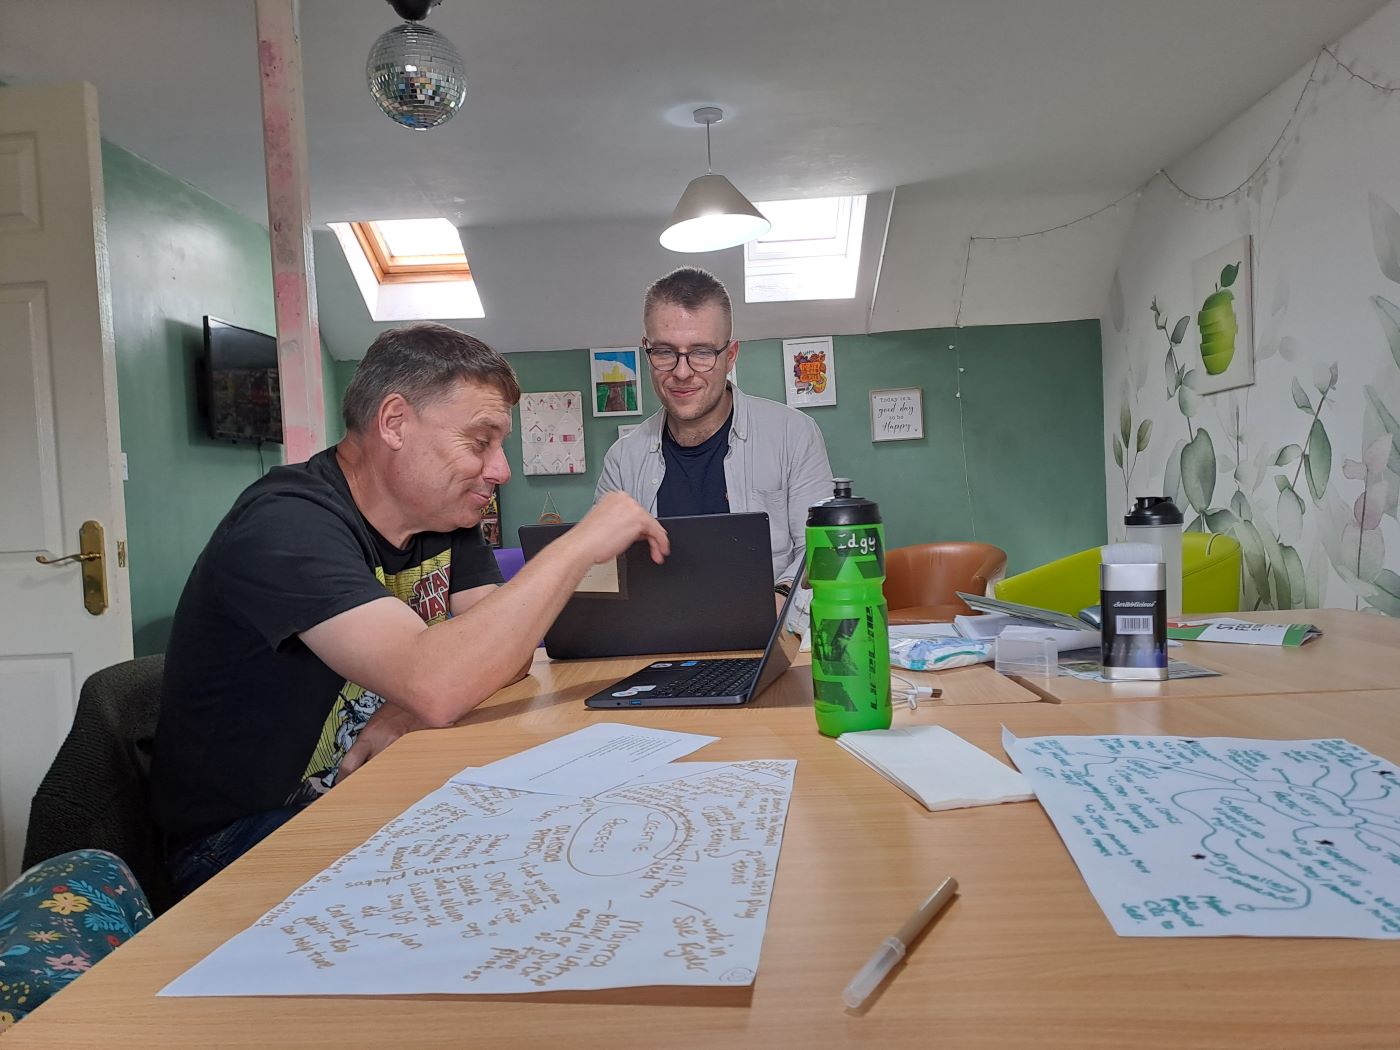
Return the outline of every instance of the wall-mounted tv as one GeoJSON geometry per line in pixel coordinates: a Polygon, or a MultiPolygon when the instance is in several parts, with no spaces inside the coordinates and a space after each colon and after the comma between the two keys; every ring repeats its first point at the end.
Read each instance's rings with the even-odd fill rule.
{"type": "Polygon", "coordinates": [[[205,353],[203,361],[205,413],[210,437],[238,441],[282,443],[283,433],[278,374],[277,342],[274,337],[206,316],[204,320],[205,353]]]}

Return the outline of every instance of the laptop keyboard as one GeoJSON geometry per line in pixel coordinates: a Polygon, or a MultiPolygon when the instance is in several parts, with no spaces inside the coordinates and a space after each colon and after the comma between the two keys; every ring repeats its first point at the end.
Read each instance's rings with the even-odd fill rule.
{"type": "Polygon", "coordinates": [[[704,661],[693,674],[648,692],[647,697],[709,697],[742,695],[750,687],[761,660],[757,658],[730,658],[704,661]]]}

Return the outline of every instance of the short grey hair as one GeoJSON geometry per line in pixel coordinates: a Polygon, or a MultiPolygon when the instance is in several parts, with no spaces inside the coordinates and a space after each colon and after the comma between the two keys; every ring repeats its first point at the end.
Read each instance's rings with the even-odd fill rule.
{"type": "Polygon", "coordinates": [[[397,392],[417,410],[447,395],[459,380],[494,386],[511,405],[517,404],[521,393],[517,377],[504,356],[480,340],[442,324],[422,323],[384,331],[374,340],[356,370],[343,398],[342,413],[347,432],[361,433],[368,429],[385,398],[397,392]]]}
{"type": "Polygon", "coordinates": [[[654,308],[660,305],[675,305],[692,312],[711,303],[717,303],[732,329],[732,310],[730,297],[723,283],[711,273],[698,267],[686,266],[677,269],[655,281],[647,290],[644,302],[644,321],[649,318],[654,308]]]}

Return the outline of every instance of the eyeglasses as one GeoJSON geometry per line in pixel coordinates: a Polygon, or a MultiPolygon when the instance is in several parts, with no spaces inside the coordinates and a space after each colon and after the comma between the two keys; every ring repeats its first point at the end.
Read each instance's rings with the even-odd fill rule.
{"type": "Polygon", "coordinates": [[[642,347],[654,369],[663,372],[673,371],[678,365],[680,359],[684,358],[692,372],[702,373],[711,371],[719,358],[729,348],[729,339],[718,348],[699,347],[683,352],[667,346],[649,346],[644,339],[642,347]]]}

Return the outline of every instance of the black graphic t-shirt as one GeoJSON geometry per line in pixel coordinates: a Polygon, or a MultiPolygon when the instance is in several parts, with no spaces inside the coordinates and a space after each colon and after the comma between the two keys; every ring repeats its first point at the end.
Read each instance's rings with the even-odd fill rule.
{"type": "Polygon", "coordinates": [[[392,546],[358,512],[332,447],[302,464],[278,467],[244,491],[216,529],[194,567],[179,602],[168,647],[152,767],[152,800],[156,818],[175,848],[243,817],[312,799],[332,786],[341,758],[383,700],[336,674],[302,643],[298,634],[336,615],[390,594],[404,601],[430,626],[447,618],[450,594],[503,580],[478,528],[414,535],[403,550],[392,546]]]}

